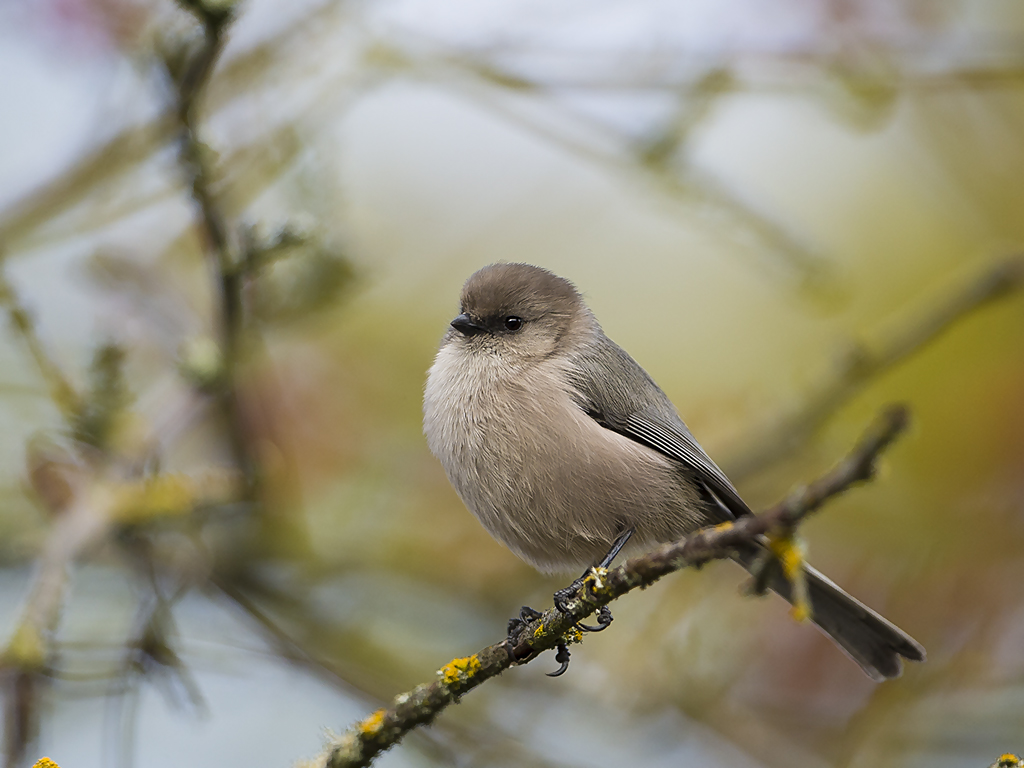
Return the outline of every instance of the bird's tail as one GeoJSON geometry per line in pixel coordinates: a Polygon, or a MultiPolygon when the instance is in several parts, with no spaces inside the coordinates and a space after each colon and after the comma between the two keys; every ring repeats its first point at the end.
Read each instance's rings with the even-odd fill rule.
{"type": "MultiPolygon", "coordinates": [[[[925,649],[909,635],[843,590],[815,569],[805,564],[804,568],[813,622],[873,679],[880,682],[886,679],[898,677],[902,671],[902,658],[914,661],[925,661],[925,649]]],[[[792,604],[792,587],[779,568],[769,564],[767,586],[792,604]]],[[[737,553],[735,559],[749,571],[758,563],[763,561],[764,545],[751,545],[737,553]]]]}

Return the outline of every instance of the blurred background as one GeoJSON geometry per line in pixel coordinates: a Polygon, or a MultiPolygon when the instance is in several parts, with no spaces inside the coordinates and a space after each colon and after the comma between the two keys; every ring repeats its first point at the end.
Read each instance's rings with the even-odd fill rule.
{"type": "Polygon", "coordinates": [[[566,579],[542,578],[491,539],[458,500],[420,434],[423,378],[469,273],[496,260],[538,263],[576,282],[609,334],[655,377],[707,449],[758,509],[836,463],[884,404],[908,402],[915,426],[886,456],[882,476],[831,504],[802,529],[814,564],[925,644],[929,661],[876,686],[812,627],[795,624],[780,599],[741,596],[742,572],[727,562],[677,574],[616,604],[613,628],[574,647],[570,673],[553,681],[551,655],[487,683],[378,761],[381,766],[984,766],[1024,743],[1024,263],[1024,39],[1024,7],[1015,2],[956,0],[586,0],[333,0],[177,6],[172,0],[43,0],[0,3],[0,304],[9,322],[0,338],[0,595],[5,764],[22,767],[45,753],[64,766],[280,766],[315,757],[325,738],[463,656],[500,639],[519,605],[545,606],[566,579]]]}

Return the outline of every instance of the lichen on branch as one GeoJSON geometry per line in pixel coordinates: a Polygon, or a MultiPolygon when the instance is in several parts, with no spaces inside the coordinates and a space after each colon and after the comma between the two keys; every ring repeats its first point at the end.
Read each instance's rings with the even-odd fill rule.
{"type": "MultiPolygon", "coordinates": [[[[673,572],[731,556],[735,549],[764,535],[778,535],[780,541],[792,536],[801,522],[835,496],[874,477],[880,456],[909,425],[908,410],[901,405],[886,409],[848,456],[829,472],[761,514],[742,518],[732,523],[705,528],[611,570],[592,571],[574,597],[566,603],[566,613],[553,608],[526,625],[515,648],[508,647],[507,641],[498,642],[468,657],[455,659],[439,669],[435,680],[396,697],[389,707],[377,710],[327,746],[315,766],[326,768],[356,768],[369,765],[377,755],[395,745],[412,729],[429,723],[444,709],[466,693],[515,664],[527,664],[544,651],[556,648],[560,642],[581,640],[574,627],[597,610],[633,590],[645,587],[673,572]]],[[[795,557],[792,543],[780,549],[786,557],[795,557]]]]}

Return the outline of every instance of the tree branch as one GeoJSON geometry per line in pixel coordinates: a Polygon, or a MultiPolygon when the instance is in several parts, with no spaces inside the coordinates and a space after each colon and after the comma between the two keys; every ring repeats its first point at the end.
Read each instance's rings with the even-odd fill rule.
{"type": "Polygon", "coordinates": [[[838,364],[796,408],[779,416],[756,434],[743,440],[744,449],[721,463],[734,482],[754,474],[794,453],[839,409],[871,382],[924,348],[965,317],[1005,297],[1024,289],[1024,254],[1015,254],[999,262],[929,313],[893,333],[885,343],[873,348],[858,340],[848,342],[838,364]]]}
{"type": "Polygon", "coordinates": [[[230,448],[235,463],[246,479],[245,499],[256,500],[259,477],[259,462],[251,447],[235,384],[237,368],[240,362],[245,326],[243,299],[244,276],[241,257],[226,218],[211,189],[214,172],[211,162],[212,151],[201,141],[198,130],[198,104],[225,43],[226,31],[235,16],[232,5],[215,6],[201,0],[179,0],[180,5],[192,14],[202,27],[202,40],[192,46],[185,45],[174,55],[165,57],[165,68],[175,87],[175,110],[179,126],[179,161],[198,211],[198,224],[204,236],[207,253],[217,284],[220,305],[218,314],[220,357],[220,368],[216,390],[217,400],[226,422],[230,448]]]}
{"type": "Polygon", "coordinates": [[[831,471],[759,515],[745,517],[735,522],[704,529],[606,572],[591,571],[584,586],[568,604],[566,614],[552,608],[527,625],[516,648],[507,648],[507,641],[498,642],[470,656],[452,660],[438,671],[437,679],[396,697],[388,708],[377,710],[331,744],[315,765],[327,768],[356,768],[369,765],[377,755],[398,743],[409,731],[432,720],[450,704],[515,663],[524,664],[567,640],[576,642],[581,638],[575,624],[593,614],[596,610],[635,589],[646,587],[664,576],[687,567],[697,567],[711,560],[728,558],[735,548],[771,531],[791,529],[833,497],[856,484],[874,478],[878,458],[906,428],[909,420],[907,409],[899,405],[886,410],[846,458],[831,471]]]}
{"type": "Polygon", "coordinates": [[[6,310],[12,327],[16,333],[20,335],[44,380],[48,388],[50,397],[67,423],[71,425],[82,404],[81,398],[59,366],[48,353],[38,335],[31,314],[22,302],[0,265],[0,308],[6,310]]]}

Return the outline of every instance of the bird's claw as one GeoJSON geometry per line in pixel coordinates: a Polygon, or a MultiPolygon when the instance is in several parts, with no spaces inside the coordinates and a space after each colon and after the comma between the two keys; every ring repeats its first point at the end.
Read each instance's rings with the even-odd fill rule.
{"type": "Polygon", "coordinates": [[[581,623],[577,623],[576,627],[585,632],[599,632],[605,630],[612,623],[613,619],[610,609],[607,605],[602,605],[597,612],[597,618],[598,626],[594,626],[581,623]]]}
{"type": "MultiPolygon", "coordinates": [[[[605,572],[603,567],[593,569],[574,581],[568,586],[555,592],[553,596],[553,602],[556,609],[564,615],[570,612],[569,604],[577,595],[581,589],[592,588],[596,584],[589,579],[592,573],[598,587],[600,578],[605,572]]],[[[523,633],[529,623],[541,617],[542,613],[524,605],[518,616],[509,620],[505,646],[511,662],[516,664],[520,661],[515,655],[515,649],[521,641],[523,633]]],[[[602,605],[597,612],[597,626],[576,622],[573,626],[577,632],[600,632],[607,628],[614,620],[608,605],[602,605]]],[[[561,665],[556,671],[546,674],[550,677],[559,677],[567,671],[570,663],[570,655],[566,638],[557,642],[555,660],[561,665]]]]}
{"type": "MultiPolygon", "coordinates": [[[[568,586],[555,592],[553,596],[553,601],[557,610],[564,614],[569,613],[569,601],[575,598],[580,589],[594,586],[589,577],[593,574],[595,579],[599,579],[605,570],[594,568],[582,577],[578,578],[568,586]]],[[[607,605],[599,607],[597,618],[598,626],[593,626],[577,622],[575,625],[579,630],[587,632],[596,632],[603,631],[612,623],[613,619],[611,612],[607,605]]]]}
{"type": "Polygon", "coordinates": [[[546,676],[552,677],[556,677],[560,676],[566,672],[570,663],[570,653],[566,642],[563,640],[556,645],[557,650],[555,660],[560,663],[560,667],[555,672],[546,673],[546,676]]]}
{"type": "Polygon", "coordinates": [[[533,621],[541,617],[542,613],[528,606],[523,606],[520,611],[518,617],[514,617],[509,620],[507,627],[506,650],[509,655],[511,661],[514,663],[518,661],[514,654],[514,650],[521,640],[523,632],[529,622],[533,621]]]}
{"type": "Polygon", "coordinates": [[[569,603],[584,584],[584,578],[578,578],[572,582],[569,586],[556,591],[553,596],[553,602],[556,609],[563,614],[569,613],[569,603]]]}

